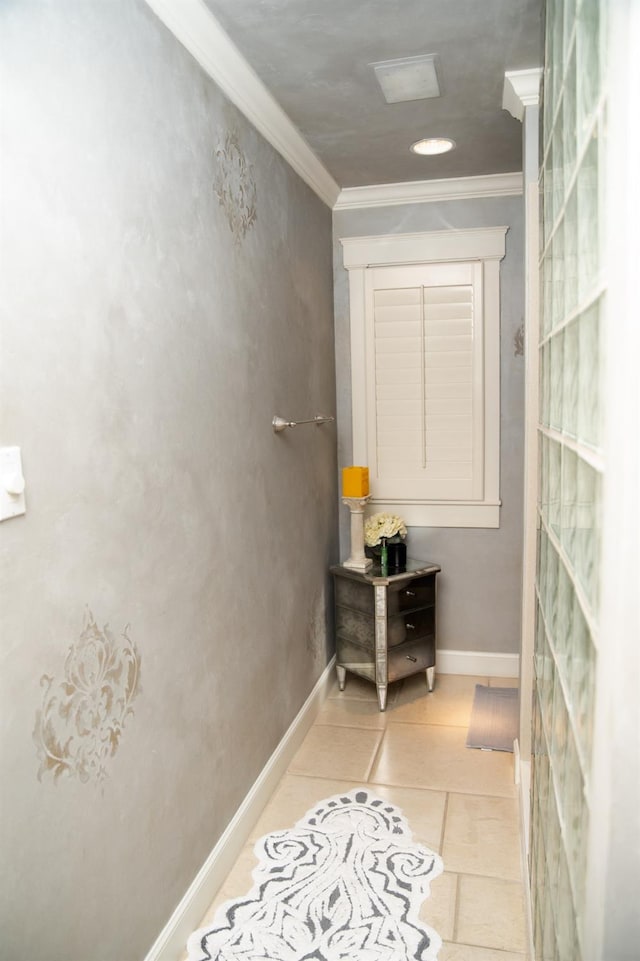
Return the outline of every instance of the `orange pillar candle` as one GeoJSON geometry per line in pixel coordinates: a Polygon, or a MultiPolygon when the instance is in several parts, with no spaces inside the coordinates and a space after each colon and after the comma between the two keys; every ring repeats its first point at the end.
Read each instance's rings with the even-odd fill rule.
{"type": "Polygon", "coordinates": [[[342,497],[358,498],[367,497],[369,494],[369,472],[368,467],[350,466],[342,469],[342,497]]]}

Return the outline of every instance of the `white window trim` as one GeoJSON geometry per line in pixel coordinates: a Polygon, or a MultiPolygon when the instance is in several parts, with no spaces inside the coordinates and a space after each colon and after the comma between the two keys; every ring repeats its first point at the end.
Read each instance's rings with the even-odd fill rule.
{"type": "Polygon", "coordinates": [[[353,463],[366,465],[368,461],[367,444],[368,428],[367,397],[366,314],[366,271],[367,267],[462,261],[481,261],[483,265],[484,312],[486,318],[484,348],[484,479],[482,499],[470,501],[448,501],[388,499],[370,501],[376,510],[400,512],[409,526],[498,528],[500,515],[499,478],[500,443],[500,307],[499,264],[505,254],[506,225],[497,227],[404,234],[342,238],[343,263],[349,274],[353,449],[353,463]]]}

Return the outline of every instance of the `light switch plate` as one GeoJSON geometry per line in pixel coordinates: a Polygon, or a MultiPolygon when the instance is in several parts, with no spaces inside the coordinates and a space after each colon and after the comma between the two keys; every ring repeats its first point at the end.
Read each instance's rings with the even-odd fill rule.
{"type": "Polygon", "coordinates": [[[20,447],[0,447],[0,521],[8,519],[25,514],[26,510],[24,489],[25,485],[22,468],[20,447]]]}

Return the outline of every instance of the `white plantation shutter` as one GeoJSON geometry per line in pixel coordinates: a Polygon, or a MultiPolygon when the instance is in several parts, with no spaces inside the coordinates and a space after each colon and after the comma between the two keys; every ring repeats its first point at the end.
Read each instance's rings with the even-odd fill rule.
{"type": "Polygon", "coordinates": [[[369,466],[371,494],[369,509],[399,513],[409,526],[498,527],[500,523],[499,471],[500,457],[500,262],[505,255],[507,227],[494,227],[342,238],[344,265],[349,274],[352,447],[353,463],[369,466]]]}
{"type": "Polygon", "coordinates": [[[469,499],[482,497],[482,293],[480,264],[469,263],[405,267],[376,268],[368,272],[370,311],[367,339],[370,353],[369,442],[369,466],[375,486],[375,498],[438,499],[469,499]]]}

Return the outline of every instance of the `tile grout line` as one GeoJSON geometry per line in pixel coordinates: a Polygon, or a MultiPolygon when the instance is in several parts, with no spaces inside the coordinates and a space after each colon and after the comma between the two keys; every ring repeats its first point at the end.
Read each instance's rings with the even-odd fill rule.
{"type": "Polygon", "coordinates": [[[405,725],[414,724],[412,725],[423,727],[445,727],[458,728],[462,730],[468,729],[468,724],[453,724],[449,722],[435,721],[429,720],[425,721],[417,719],[393,718],[389,717],[389,723],[405,725]]]}
{"type": "Polygon", "coordinates": [[[354,723],[338,723],[334,721],[315,721],[312,728],[336,727],[342,729],[349,729],[354,730],[379,732],[385,730],[386,726],[382,727],[375,727],[372,725],[358,725],[354,723]]]}
{"type": "Polygon", "coordinates": [[[454,795],[461,797],[475,797],[486,800],[501,800],[512,801],[517,805],[517,796],[488,794],[481,792],[468,792],[454,789],[452,790],[447,790],[447,794],[454,795]]]}
{"type": "Polygon", "coordinates": [[[474,944],[467,942],[449,941],[443,938],[443,945],[450,944],[456,947],[469,947],[475,949],[479,949],[484,952],[488,951],[492,951],[492,961],[500,961],[500,959],[508,957],[510,959],[515,955],[518,959],[522,958],[522,961],[529,961],[527,955],[520,952],[515,952],[507,949],[489,948],[485,946],[474,944]]]}
{"type": "MultiPolygon", "coordinates": [[[[364,784],[362,779],[354,777],[341,777],[335,774],[328,777],[325,775],[318,775],[306,773],[300,773],[287,769],[284,776],[306,779],[310,781],[343,781],[347,783],[364,784]]],[[[278,787],[281,783],[280,781],[278,787]]]]}
{"type": "Polygon", "coordinates": [[[455,899],[454,908],[454,918],[452,930],[452,941],[457,944],[457,938],[459,918],[460,888],[460,874],[456,873],[455,899]]]}
{"type": "MultiPolygon", "coordinates": [[[[394,780],[371,780],[370,778],[369,783],[392,788],[419,790],[426,790],[439,793],[447,793],[448,789],[445,786],[436,784],[427,786],[419,783],[410,783],[394,780]]],[[[449,792],[451,793],[463,796],[480,797],[511,800],[515,797],[511,794],[479,794],[475,791],[463,789],[459,787],[449,792]]],[[[341,780],[349,780],[346,777],[341,780]]],[[[339,779],[335,777],[332,779],[339,779]]]]}
{"type": "MultiPolygon", "coordinates": [[[[448,814],[450,792],[448,790],[445,794],[445,800],[442,823],[439,846],[439,853],[441,857],[443,857],[444,843],[446,825],[448,814]]],[[[445,868],[444,861],[443,861],[443,872],[445,868]]]]}
{"type": "Polygon", "coordinates": [[[468,730],[468,724],[454,724],[449,722],[433,721],[425,721],[413,719],[396,718],[389,716],[388,722],[382,727],[377,728],[372,725],[357,725],[354,723],[342,723],[334,720],[325,722],[321,720],[314,723],[314,726],[321,727],[333,726],[335,727],[352,728],[360,730],[376,730],[380,731],[385,730],[388,724],[413,725],[421,727],[448,727],[463,730],[468,730]]]}
{"type": "Polygon", "coordinates": [[[324,774],[316,775],[287,770],[285,773],[293,777],[299,777],[308,778],[313,781],[326,781],[328,780],[340,782],[351,783],[364,786],[369,783],[368,779],[349,776],[351,777],[345,777],[334,774],[328,776],[324,774]]]}
{"type": "Polygon", "coordinates": [[[365,780],[368,785],[371,781],[372,774],[380,755],[384,739],[387,729],[386,727],[380,731],[380,739],[373,754],[370,764],[367,770],[365,780]]]}

